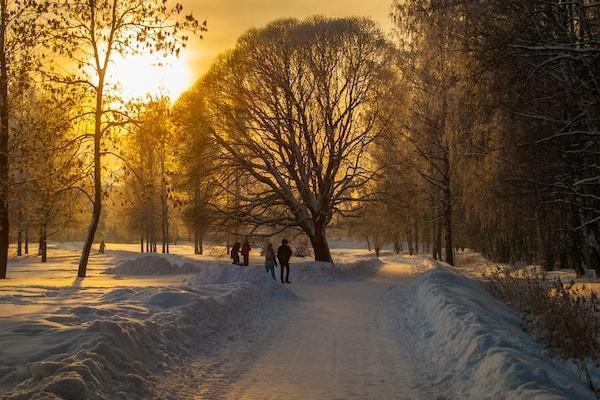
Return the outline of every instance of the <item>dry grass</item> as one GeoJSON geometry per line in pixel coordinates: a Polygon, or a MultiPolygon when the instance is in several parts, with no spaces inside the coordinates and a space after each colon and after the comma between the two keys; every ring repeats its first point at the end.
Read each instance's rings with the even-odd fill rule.
{"type": "Polygon", "coordinates": [[[573,282],[566,283],[559,279],[547,279],[536,270],[530,269],[512,272],[504,268],[496,267],[485,274],[483,278],[492,294],[523,314],[528,329],[536,336],[555,354],[564,359],[573,360],[577,363],[579,373],[591,389],[596,389],[588,366],[600,364],[600,300],[597,293],[583,285],[577,285],[573,282]]]}

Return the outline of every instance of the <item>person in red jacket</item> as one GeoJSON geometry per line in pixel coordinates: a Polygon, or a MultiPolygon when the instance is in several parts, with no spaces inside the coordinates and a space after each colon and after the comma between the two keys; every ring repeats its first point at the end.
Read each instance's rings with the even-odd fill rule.
{"type": "Polygon", "coordinates": [[[248,240],[246,239],[243,244],[241,249],[241,253],[243,257],[243,261],[242,265],[247,266],[249,265],[249,256],[251,249],[250,245],[248,240]]]}

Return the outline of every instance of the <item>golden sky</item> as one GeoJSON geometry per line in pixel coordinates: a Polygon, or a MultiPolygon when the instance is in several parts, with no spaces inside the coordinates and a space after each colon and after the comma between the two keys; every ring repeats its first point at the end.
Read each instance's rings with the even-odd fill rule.
{"type": "Polygon", "coordinates": [[[193,68],[196,78],[200,76],[205,72],[216,55],[234,45],[237,38],[249,28],[262,26],[275,19],[287,17],[296,17],[300,18],[315,15],[320,15],[336,17],[353,16],[361,16],[370,17],[379,23],[386,32],[391,29],[389,12],[392,0],[183,0],[184,9],[193,11],[195,16],[202,20],[206,19],[208,23],[208,30],[203,40],[193,40],[185,56],[187,64],[193,68]]]}
{"type": "Polygon", "coordinates": [[[146,93],[157,94],[167,94],[174,100],[206,72],[214,58],[222,52],[234,46],[238,37],[250,28],[262,26],[278,18],[293,17],[301,18],[316,15],[336,17],[355,16],[369,17],[379,23],[385,32],[389,32],[391,28],[389,13],[392,0],[180,0],[183,4],[185,13],[192,12],[200,20],[207,20],[209,30],[204,35],[204,39],[192,38],[187,48],[178,59],[173,56],[166,60],[147,54],[115,59],[112,71],[114,80],[119,82],[126,97],[143,97],[146,93]],[[165,65],[157,65],[157,61],[162,61],[165,65]]]}

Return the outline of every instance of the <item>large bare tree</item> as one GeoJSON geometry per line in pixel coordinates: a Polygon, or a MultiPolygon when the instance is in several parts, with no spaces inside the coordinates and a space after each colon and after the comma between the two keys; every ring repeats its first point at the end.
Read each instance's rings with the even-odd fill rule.
{"type": "Polygon", "coordinates": [[[254,227],[269,226],[282,229],[293,227],[301,229],[311,241],[316,261],[332,261],[325,230],[335,214],[350,214],[368,198],[365,188],[376,174],[367,158],[367,149],[377,136],[388,130],[392,112],[390,97],[395,93],[394,52],[373,21],[358,18],[340,19],[311,18],[306,20],[288,19],[276,21],[261,29],[251,30],[240,38],[235,49],[220,58],[200,85],[204,86],[213,123],[215,138],[221,149],[223,171],[235,170],[239,185],[232,185],[229,193],[237,197],[235,215],[244,223],[254,227]]]}

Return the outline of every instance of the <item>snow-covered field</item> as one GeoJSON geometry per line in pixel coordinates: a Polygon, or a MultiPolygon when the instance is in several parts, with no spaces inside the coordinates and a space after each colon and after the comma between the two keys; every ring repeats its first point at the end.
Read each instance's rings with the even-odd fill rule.
{"type": "Polygon", "coordinates": [[[514,399],[584,399],[593,397],[566,364],[553,360],[521,328],[521,322],[502,304],[490,296],[480,284],[419,256],[383,256],[382,263],[360,248],[334,250],[335,266],[298,259],[292,259],[291,286],[284,287],[266,275],[257,251],[252,258],[255,265],[248,267],[231,266],[228,260],[215,256],[194,256],[190,246],[173,246],[171,255],[140,256],[135,245],[109,244],[107,254],[93,254],[87,279],[75,279],[78,258],[77,243],[52,247],[48,264],[39,264],[33,256],[10,261],[8,281],[0,282],[0,399],[212,399],[299,398],[514,399]]]}

